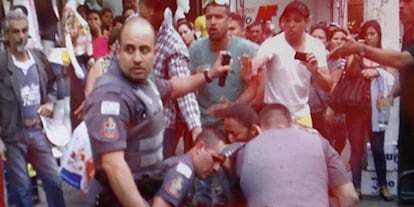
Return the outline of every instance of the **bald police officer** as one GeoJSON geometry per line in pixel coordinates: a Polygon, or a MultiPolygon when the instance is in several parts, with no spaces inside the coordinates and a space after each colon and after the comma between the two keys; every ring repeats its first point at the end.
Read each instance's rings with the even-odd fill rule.
{"type": "Polygon", "coordinates": [[[147,21],[139,17],[133,17],[125,23],[121,30],[119,39],[120,47],[117,53],[118,62],[111,65],[107,72],[96,82],[95,87],[86,101],[85,106],[85,120],[90,136],[96,174],[90,190],[91,205],[102,206],[146,206],[146,201],[153,196],[161,183],[157,176],[161,170],[163,134],[164,128],[161,98],[166,99],[178,97],[196,89],[212,79],[219,76],[224,71],[228,71],[229,67],[220,65],[221,57],[220,55],[212,69],[201,74],[195,75],[189,77],[172,79],[168,81],[156,80],[149,78],[154,63],[156,52],[154,45],[154,30],[147,21]]]}

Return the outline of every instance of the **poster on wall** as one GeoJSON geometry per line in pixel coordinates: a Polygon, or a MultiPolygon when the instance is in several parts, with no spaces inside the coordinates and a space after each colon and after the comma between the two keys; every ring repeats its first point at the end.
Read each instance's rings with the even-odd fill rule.
{"type": "Polygon", "coordinates": [[[278,27],[278,23],[280,15],[286,5],[292,1],[290,0],[277,0],[279,1],[271,0],[232,0],[232,5],[234,5],[236,12],[243,15],[245,19],[245,24],[248,25],[256,21],[270,20],[278,27]]]}

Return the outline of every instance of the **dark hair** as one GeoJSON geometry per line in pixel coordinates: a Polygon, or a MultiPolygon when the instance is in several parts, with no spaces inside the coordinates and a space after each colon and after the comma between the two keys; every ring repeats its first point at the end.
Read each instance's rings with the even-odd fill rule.
{"type": "Polygon", "coordinates": [[[190,22],[183,18],[181,18],[177,20],[176,30],[177,29],[178,31],[178,28],[182,25],[187,25],[187,26],[190,30],[194,30],[194,26],[193,23],[190,22]]]}
{"type": "Polygon", "coordinates": [[[113,14],[112,10],[108,8],[105,8],[101,10],[100,13],[100,17],[101,19],[103,15],[108,12],[112,14],[113,14]]]}
{"type": "Polygon", "coordinates": [[[259,121],[261,126],[265,123],[274,122],[278,122],[278,124],[289,124],[289,126],[292,122],[292,119],[291,114],[289,110],[286,106],[276,103],[272,103],[274,104],[266,104],[259,114],[259,121]]]}
{"type": "Polygon", "coordinates": [[[338,32],[341,32],[345,34],[345,35],[349,35],[349,32],[345,29],[341,27],[339,27],[335,29],[330,32],[328,36],[328,41],[332,41],[330,40],[332,39],[334,34],[338,32]]]}
{"type": "Polygon", "coordinates": [[[233,118],[237,120],[241,123],[246,127],[250,127],[254,124],[258,124],[258,116],[256,112],[250,105],[244,103],[240,103],[232,105],[231,105],[227,108],[222,111],[223,112],[217,115],[223,118],[233,118]]]}
{"type": "Polygon", "coordinates": [[[92,9],[91,9],[87,11],[86,15],[89,16],[91,14],[96,14],[100,17],[98,18],[101,18],[100,14],[101,14],[98,10],[92,9]]]}
{"type": "Polygon", "coordinates": [[[79,5],[76,10],[79,12],[80,9],[83,8],[85,9],[85,14],[88,14],[90,10],[90,8],[85,4],[81,5],[79,5]]]}
{"type": "Polygon", "coordinates": [[[382,48],[382,34],[381,27],[378,21],[376,20],[367,20],[362,26],[359,34],[358,35],[357,39],[365,39],[367,31],[370,28],[372,28],[377,32],[378,36],[378,41],[376,47],[378,48],[382,48]]]}
{"type": "Polygon", "coordinates": [[[193,41],[197,40],[197,37],[194,31],[194,25],[193,23],[188,21],[184,18],[181,18],[177,20],[176,29],[177,33],[179,28],[179,27],[183,25],[185,25],[191,30],[194,32],[194,36],[193,34],[194,39],[193,41]]]}
{"type": "Polygon", "coordinates": [[[263,32],[265,30],[264,26],[263,21],[259,20],[257,20],[255,21],[246,27],[247,30],[249,31],[252,27],[256,26],[260,26],[263,32]]]}
{"type": "Polygon", "coordinates": [[[134,7],[128,6],[129,7],[124,7],[122,11],[122,16],[124,16],[125,12],[128,10],[133,10],[134,12],[135,13],[136,13],[136,9],[134,7]]]}
{"type": "Polygon", "coordinates": [[[121,30],[120,28],[115,28],[113,29],[112,29],[109,35],[107,44],[109,48],[110,46],[111,48],[111,45],[115,43],[119,38],[119,37],[121,30]]]}
{"type": "Polygon", "coordinates": [[[193,145],[195,145],[200,142],[204,142],[206,148],[215,148],[219,143],[220,142],[226,143],[226,138],[224,133],[220,130],[214,127],[205,127],[200,134],[196,137],[195,144],[193,145]]]}
{"type": "Polygon", "coordinates": [[[232,12],[231,14],[230,12],[230,16],[232,20],[235,20],[243,29],[245,26],[245,22],[243,17],[237,13],[236,12],[232,12]]]}
{"type": "Polygon", "coordinates": [[[310,33],[311,33],[315,30],[318,29],[322,30],[325,33],[327,40],[329,35],[328,26],[327,28],[326,24],[319,23],[317,24],[312,25],[310,29],[310,33]]]}
{"type": "Polygon", "coordinates": [[[112,26],[114,26],[118,23],[124,24],[124,20],[125,20],[123,16],[119,15],[114,17],[112,22],[112,26]]]}

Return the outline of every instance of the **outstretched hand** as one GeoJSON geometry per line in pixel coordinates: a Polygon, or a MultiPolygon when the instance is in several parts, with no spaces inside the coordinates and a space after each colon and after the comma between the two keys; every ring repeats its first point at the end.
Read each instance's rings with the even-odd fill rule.
{"type": "Polygon", "coordinates": [[[223,55],[227,52],[225,51],[220,51],[220,53],[213,66],[211,70],[211,73],[212,77],[218,77],[225,72],[229,72],[231,70],[232,60],[231,60],[229,65],[224,65],[220,64],[222,63],[223,55]]]}
{"type": "MultiPolygon", "coordinates": [[[[255,75],[253,71],[252,62],[251,58],[248,55],[244,54],[239,58],[240,72],[242,80],[249,80],[255,75]]],[[[256,73],[257,75],[257,70],[256,73]]]]}
{"type": "Polygon", "coordinates": [[[353,38],[351,37],[347,37],[346,40],[346,42],[340,46],[332,50],[329,54],[328,58],[331,59],[336,59],[354,54],[356,54],[360,53],[363,49],[364,45],[353,38]]]}
{"type": "Polygon", "coordinates": [[[226,109],[233,103],[226,98],[225,97],[221,97],[221,99],[220,103],[214,104],[209,107],[207,113],[209,116],[216,117],[220,116],[223,112],[226,109]]]}

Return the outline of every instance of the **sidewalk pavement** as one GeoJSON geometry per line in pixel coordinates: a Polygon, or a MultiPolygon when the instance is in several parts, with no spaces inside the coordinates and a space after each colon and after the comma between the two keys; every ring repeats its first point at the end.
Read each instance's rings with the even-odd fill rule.
{"type": "MultiPolygon", "coordinates": [[[[68,207],[88,207],[85,195],[83,195],[77,190],[68,185],[69,184],[64,183],[63,186],[66,205],[68,207]]],[[[386,202],[381,199],[382,198],[371,196],[364,196],[362,201],[361,201],[359,206],[362,207],[397,207],[397,206],[396,202],[386,202]]],[[[47,205],[44,193],[40,185],[39,188],[41,200],[41,203],[35,206],[38,207],[47,207],[47,205]]]]}

